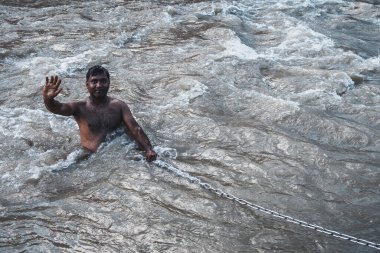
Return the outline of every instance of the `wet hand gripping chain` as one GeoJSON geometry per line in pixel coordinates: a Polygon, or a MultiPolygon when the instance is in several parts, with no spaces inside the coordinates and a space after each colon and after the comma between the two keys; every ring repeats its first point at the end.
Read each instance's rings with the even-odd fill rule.
{"type": "Polygon", "coordinates": [[[320,226],[313,224],[288,216],[267,208],[261,206],[247,201],[238,197],[234,196],[233,194],[227,193],[220,189],[214,187],[208,183],[204,182],[198,178],[191,175],[185,172],[162,160],[157,160],[153,163],[161,168],[169,171],[174,173],[179,176],[187,180],[191,183],[197,184],[203,188],[219,196],[236,202],[242,205],[253,209],[270,215],[277,218],[280,218],[288,222],[296,224],[328,235],[355,243],[361,245],[367,246],[375,249],[380,250],[380,244],[352,236],[332,230],[324,228],[320,226]]]}

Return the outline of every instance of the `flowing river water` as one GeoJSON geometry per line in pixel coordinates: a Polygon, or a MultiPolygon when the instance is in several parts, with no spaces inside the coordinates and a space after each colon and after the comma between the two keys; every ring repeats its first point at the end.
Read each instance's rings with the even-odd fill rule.
{"type": "Polygon", "coordinates": [[[109,0],[105,1],[33,0],[1,0],[0,5],[1,38],[0,44],[0,252],[372,252],[378,249],[337,238],[291,223],[232,201],[187,180],[189,175],[244,200],[298,219],[375,243],[380,243],[380,8],[378,0],[355,1],[331,0],[213,0],[109,0]],[[86,98],[85,77],[88,68],[99,63],[110,70],[111,78],[110,95],[126,101],[162,159],[181,171],[176,174],[155,163],[148,164],[126,134],[117,133],[89,158],[81,161],[78,128],[73,118],[55,115],[47,111],[42,102],[41,88],[47,75],[60,75],[64,91],[57,97],[61,102],[86,98]]]}

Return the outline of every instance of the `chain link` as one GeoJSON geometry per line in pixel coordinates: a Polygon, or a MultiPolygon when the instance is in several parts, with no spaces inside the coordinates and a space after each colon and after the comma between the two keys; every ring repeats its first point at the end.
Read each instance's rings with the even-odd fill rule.
{"type": "Polygon", "coordinates": [[[153,162],[159,167],[167,170],[176,174],[176,175],[188,180],[191,183],[197,184],[201,187],[219,196],[236,202],[241,205],[246,206],[250,208],[270,215],[274,217],[282,219],[288,222],[292,223],[308,228],[312,229],[315,231],[327,234],[328,235],[348,241],[380,250],[380,244],[358,238],[345,234],[332,230],[327,229],[317,225],[308,223],[304,221],[279,213],[270,209],[268,209],[235,196],[233,194],[227,193],[220,189],[214,187],[208,183],[204,182],[197,178],[185,172],[162,160],[157,160],[153,162]]]}

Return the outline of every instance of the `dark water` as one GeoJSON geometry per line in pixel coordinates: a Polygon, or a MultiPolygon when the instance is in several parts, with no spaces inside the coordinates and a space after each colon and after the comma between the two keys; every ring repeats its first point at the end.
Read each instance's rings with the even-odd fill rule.
{"type": "Polygon", "coordinates": [[[378,1],[341,1],[337,0],[299,1],[199,1],[40,1],[0,1],[1,30],[0,45],[0,223],[0,252],[378,252],[375,248],[343,240],[288,222],[221,197],[188,180],[188,175],[247,201],[298,219],[375,243],[380,243],[380,106],[380,7],[378,1]],[[80,154],[78,129],[73,119],[50,114],[42,104],[41,91],[45,76],[58,74],[62,78],[63,94],[57,98],[61,101],[75,100],[87,96],[84,84],[86,70],[94,64],[103,64],[111,73],[111,95],[127,102],[162,158],[185,173],[178,175],[153,164],[146,163],[132,141],[122,134],[105,143],[98,152],[86,160],[77,161],[80,154]]]}

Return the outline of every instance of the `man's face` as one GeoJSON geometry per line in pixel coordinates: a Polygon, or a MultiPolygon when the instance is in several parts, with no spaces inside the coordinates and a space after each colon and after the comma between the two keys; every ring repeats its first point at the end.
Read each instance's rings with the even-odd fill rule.
{"type": "Polygon", "coordinates": [[[96,74],[98,75],[90,76],[86,84],[88,91],[90,94],[90,96],[97,98],[101,98],[106,97],[106,96],[108,92],[110,83],[109,80],[105,74],[96,74]]]}

